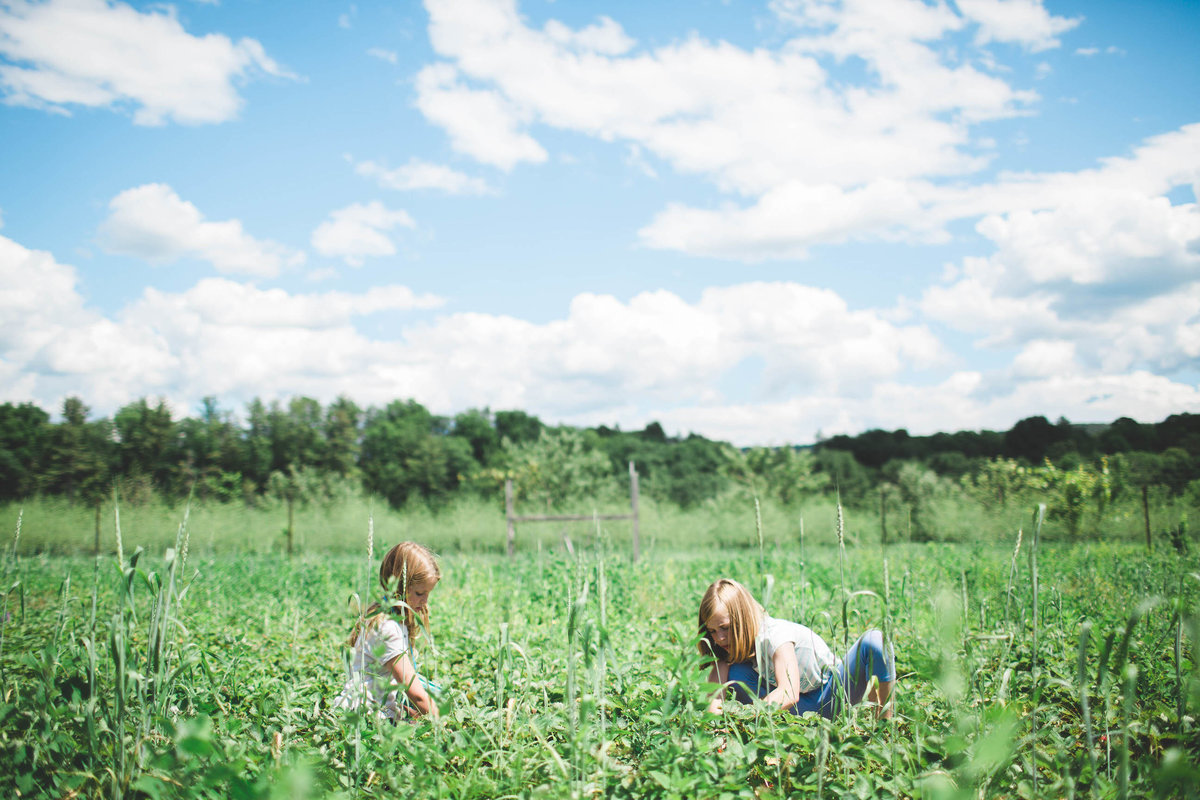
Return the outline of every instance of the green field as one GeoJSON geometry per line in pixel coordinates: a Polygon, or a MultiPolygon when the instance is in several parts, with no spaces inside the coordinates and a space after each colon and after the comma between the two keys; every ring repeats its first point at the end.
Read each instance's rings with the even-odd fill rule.
{"type": "MultiPolygon", "coordinates": [[[[760,546],[752,510],[698,527],[697,519],[643,518],[643,560],[630,564],[627,527],[571,526],[573,554],[566,553],[559,526],[522,527],[517,558],[505,559],[494,509],[423,519],[378,515],[374,564],[367,560],[367,508],[339,512],[318,539],[314,529],[291,560],[281,553],[279,528],[240,537],[208,527],[201,508],[181,532],[181,508],[173,522],[122,511],[122,566],[106,529],[102,556],[53,555],[34,545],[36,522],[5,548],[0,663],[0,795],[12,797],[844,797],[1186,797],[1200,778],[1200,741],[1194,716],[1200,705],[1200,559],[1160,545],[1152,554],[1132,542],[1034,542],[1032,522],[1000,542],[881,545],[851,523],[844,552],[837,545],[833,518],[822,510],[807,518],[802,541],[797,520],[767,513],[760,546]],[[745,706],[720,719],[704,713],[707,686],[695,652],[696,608],[704,587],[719,575],[738,578],[764,599],[771,614],[802,620],[838,649],[869,625],[888,629],[897,651],[896,720],[880,723],[864,711],[829,722],[745,706]],[[442,552],[443,579],[431,600],[433,639],[418,665],[444,688],[442,724],[381,724],[328,709],[344,680],[350,596],[370,592],[380,553],[400,538],[424,539],[442,552]]],[[[87,549],[93,520],[84,512],[73,535],[63,553],[87,549]]]]}

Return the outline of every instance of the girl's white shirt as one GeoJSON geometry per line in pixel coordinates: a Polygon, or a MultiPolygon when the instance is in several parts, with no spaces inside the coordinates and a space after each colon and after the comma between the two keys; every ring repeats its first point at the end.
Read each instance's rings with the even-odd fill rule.
{"type": "Polygon", "coordinates": [[[405,716],[398,701],[398,692],[403,691],[394,680],[391,670],[387,666],[393,659],[409,651],[410,647],[407,627],[389,616],[370,628],[365,634],[360,634],[355,644],[350,676],[341,692],[334,702],[334,708],[357,709],[365,704],[376,709],[377,715],[392,720],[400,720],[405,716]]]}
{"type": "Polygon", "coordinates": [[[763,613],[761,628],[755,642],[758,672],[767,678],[768,686],[778,686],[774,673],[773,658],[777,648],[790,643],[794,648],[799,669],[798,691],[802,694],[822,688],[827,672],[837,669],[839,662],[823,639],[809,628],[798,623],[773,618],[763,613]]]}

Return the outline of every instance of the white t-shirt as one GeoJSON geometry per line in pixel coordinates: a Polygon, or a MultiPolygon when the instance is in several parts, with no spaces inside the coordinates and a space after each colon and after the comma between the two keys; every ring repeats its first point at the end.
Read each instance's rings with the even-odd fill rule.
{"type": "Polygon", "coordinates": [[[342,691],[334,702],[334,708],[356,709],[366,704],[375,708],[380,716],[388,719],[399,720],[405,716],[398,702],[398,686],[388,665],[391,660],[410,651],[409,639],[407,627],[391,617],[386,617],[356,641],[350,675],[342,691]]]}
{"type": "Polygon", "coordinates": [[[823,687],[826,671],[835,670],[839,662],[823,639],[808,627],[791,621],[776,619],[764,614],[761,627],[755,643],[759,674],[767,678],[769,687],[777,686],[773,664],[773,658],[777,649],[782,645],[791,644],[794,648],[799,669],[798,689],[801,694],[823,687]]]}

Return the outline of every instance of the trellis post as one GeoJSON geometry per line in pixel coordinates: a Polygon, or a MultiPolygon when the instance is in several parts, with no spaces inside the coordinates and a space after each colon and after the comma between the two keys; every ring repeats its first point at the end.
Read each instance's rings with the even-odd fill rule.
{"type": "Polygon", "coordinates": [[[639,505],[639,480],[634,461],[630,460],[629,465],[632,527],[632,560],[635,564],[639,560],[640,554],[639,505]]]}
{"type": "Polygon", "coordinates": [[[515,527],[517,522],[583,521],[616,520],[632,520],[632,558],[635,563],[640,557],[640,523],[638,475],[634,461],[629,461],[631,514],[589,515],[515,515],[513,479],[505,478],[505,497],[507,552],[510,557],[515,554],[515,527]]]}

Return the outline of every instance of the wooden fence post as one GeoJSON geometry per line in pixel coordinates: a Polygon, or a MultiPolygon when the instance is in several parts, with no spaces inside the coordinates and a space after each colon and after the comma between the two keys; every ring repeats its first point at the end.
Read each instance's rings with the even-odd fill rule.
{"type": "Polygon", "coordinates": [[[287,554],[290,559],[293,555],[294,551],[294,491],[288,491],[287,496],[287,528],[286,532],[287,548],[287,554]]]}
{"type": "MultiPolygon", "coordinates": [[[[594,512],[590,515],[515,515],[513,482],[511,478],[505,479],[505,503],[507,530],[507,552],[510,557],[515,554],[515,523],[520,522],[590,521],[596,523],[602,520],[632,520],[633,562],[640,558],[639,499],[638,476],[634,462],[630,461],[629,465],[631,488],[630,502],[632,514],[598,514],[594,512]]],[[[564,543],[568,550],[574,550],[564,530],[564,543]]]]}
{"type": "Polygon", "coordinates": [[[630,460],[629,467],[631,494],[632,528],[632,560],[635,564],[640,559],[639,502],[639,480],[634,461],[630,460]]]}
{"type": "Polygon", "coordinates": [[[506,478],[505,483],[505,496],[507,531],[507,555],[510,557],[514,556],[515,548],[515,534],[513,484],[511,478],[506,478]]]}

